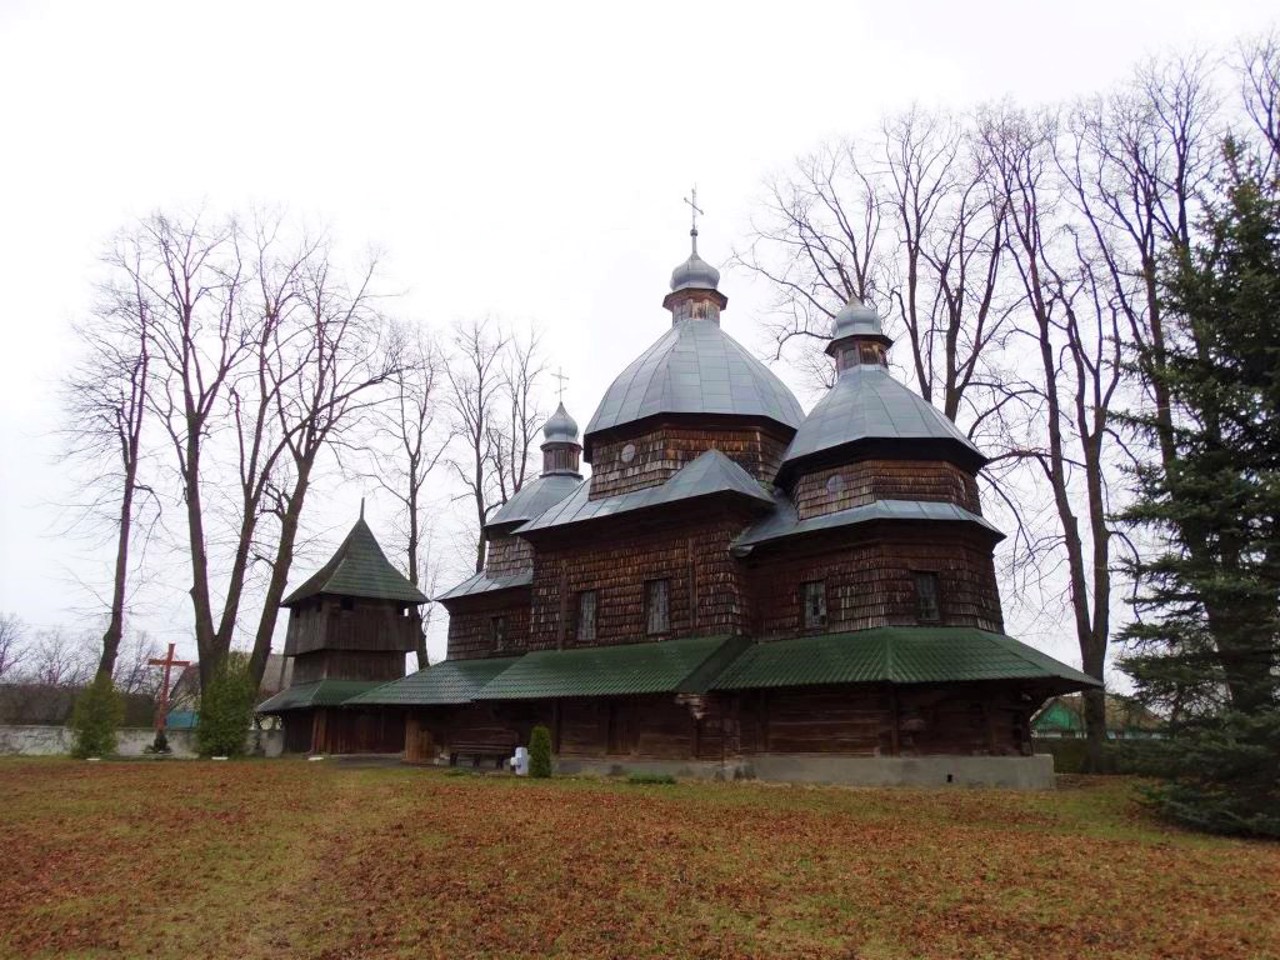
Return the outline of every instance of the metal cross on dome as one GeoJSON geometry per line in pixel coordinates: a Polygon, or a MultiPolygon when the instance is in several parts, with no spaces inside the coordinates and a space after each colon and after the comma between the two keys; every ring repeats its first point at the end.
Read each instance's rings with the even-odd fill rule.
{"type": "Polygon", "coordinates": [[[705,215],[705,212],[697,204],[697,189],[695,184],[691,190],[691,196],[684,198],[684,202],[691,207],[691,233],[696,236],[697,232],[696,218],[700,214],[705,215]]]}
{"type": "Polygon", "coordinates": [[[552,374],[552,378],[558,380],[558,400],[563,401],[563,393],[565,388],[565,384],[570,378],[564,374],[561,366],[556,373],[552,374]]]}

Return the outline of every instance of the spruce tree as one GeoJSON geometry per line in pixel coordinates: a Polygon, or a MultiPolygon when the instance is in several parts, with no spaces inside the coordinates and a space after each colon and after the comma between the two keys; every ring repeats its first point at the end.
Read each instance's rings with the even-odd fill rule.
{"type": "MultiPolygon", "coordinates": [[[[1156,542],[1155,553],[1136,562],[1138,621],[1125,632],[1133,651],[1123,662],[1143,699],[1166,710],[1170,736],[1141,750],[1139,768],[1165,779],[1151,794],[1159,808],[1181,822],[1216,832],[1280,835],[1280,642],[1280,193],[1236,142],[1224,145],[1224,176],[1203,223],[1201,243],[1171,259],[1163,273],[1163,298],[1171,336],[1165,357],[1144,356],[1138,367],[1163,380],[1171,398],[1176,457],[1138,471],[1138,497],[1124,517],[1156,542]]],[[[1154,439],[1158,426],[1155,417],[1133,416],[1129,422],[1154,439]]]]}

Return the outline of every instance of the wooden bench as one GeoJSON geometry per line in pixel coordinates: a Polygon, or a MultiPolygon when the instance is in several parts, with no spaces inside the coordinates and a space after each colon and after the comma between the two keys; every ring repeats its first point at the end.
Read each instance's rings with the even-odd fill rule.
{"type": "Polygon", "coordinates": [[[495,759],[497,769],[503,769],[506,761],[515,753],[515,744],[509,745],[486,743],[458,742],[449,745],[449,767],[457,766],[460,757],[467,757],[471,759],[473,767],[479,767],[483,759],[495,759]]]}

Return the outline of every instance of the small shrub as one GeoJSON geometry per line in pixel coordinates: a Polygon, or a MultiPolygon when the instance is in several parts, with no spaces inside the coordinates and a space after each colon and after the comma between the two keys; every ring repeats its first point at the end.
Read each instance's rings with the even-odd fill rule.
{"type": "Polygon", "coordinates": [[[536,778],[547,778],[552,776],[552,748],[550,732],[546,726],[539,724],[532,729],[529,747],[530,758],[529,769],[530,776],[536,778]]]}
{"type": "Polygon", "coordinates": [[[244,753],[253,718],[256,690],[248,672],[248,658],[242,653],[229,653],[218,667],[207,688],[202,692],[196,737],[197,749],[201,756],[238,756],[244,753]]]}
{"type": "Polygon", "coordinates": [[[677,783],[676,778],[670,774],[651,772],[633,772],[627,777],[627,782],[632,784],[647,785],[673,785],[677,783]]]}
{"type": "Polygon", "coordinates": [[[110,676],[100,675],[78,696],[74,707],[71,725],[74,732],[72,755],[78,758],[107,756],[115,752],[117,741],[116,733],[124,718],[124,700],[115,689],[110,676]]]}

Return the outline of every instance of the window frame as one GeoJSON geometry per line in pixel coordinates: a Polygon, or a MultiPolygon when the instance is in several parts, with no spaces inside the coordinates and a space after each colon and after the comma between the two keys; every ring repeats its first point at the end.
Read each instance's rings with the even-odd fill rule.
{"type": "Polygon", "coordinates": [[[508,623],[506,614],[494,614],[489,617],[489,639],[494,651],[501,651],[507,649],[508,637],[508,623]]]}
{"type": "Polygon", "coordinates": [[[671,601],[670,578],[652,578],[644,581],[644,605],[646,636],[660,636],[671,632],[670,599],[671,601]],[[661,625],[655,627],[654,620],[656,593],[660,587],[661,593],[662,621],[661,625]]]}
{"type": "Polygon", "coordinates": [[[597,589],[578,590],[577,595],[575,630],[575,639],[582,641],[594,641],[598,639],[598,619],[599,597],[597,589]],[[590,629],[589,634],[584,628],[586,607],[588,598],[590,596],[590,629]]]}
{"type": "Polygon", "coordinates": [[[942,606],[940,577],[937,570],[912,570],[913,584],[915,596],[916,616],[916,622],[924,624],[933,624],[942,622],[942,606]],[[923,583],[929,583],[931,596],[926,597],[926,591],[921,588],[923,583]],[[926,608],[926,603],[930,603],[932,607],[931,611],[926,608]]]}
{"type": "Polygon", "coordinates": [[[829,609],[826,580],[822,579],[802,581],[800,589],[802,624],[804,630],[818,630],[827,627],[829,623],[829,609]],[[811,609],[810,600],[815,597],[820,599],[820,611],[811,619],[811,609]]]}

